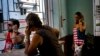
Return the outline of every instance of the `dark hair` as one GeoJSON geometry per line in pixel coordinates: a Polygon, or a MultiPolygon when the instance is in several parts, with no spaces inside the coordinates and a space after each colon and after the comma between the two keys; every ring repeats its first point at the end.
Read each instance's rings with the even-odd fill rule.
{"type": "Polygon", "coordinates": [[[17,25],[18,29],[20,26],[20,24],[18,20],[16,19],[9,19],[9,21],[10,21],[14,24],[12,25],[17,25]]]}
{"type": "Polygon", "coordinates": [[[79,19],[83,19],[84,18],[81,12],[77,12],[74,14],[79,16],[79,19]]]}
{"type": "Polygon", "coordinates": [[[27,23],[29,27],[34,27],[32,26],[37,27],[39,28],[42,27],[42,23],[38,15],[34,13],[29,13],[26,18],[26,22],[29,22],[27,23]]]}
{"type": "Polygon", "coordinates": [[[84,19],[84,17],[81,12],[77,12],[74,14],[78,16],[78,17],[76,21],[76,24],[78,24],[80,19],[80,21],[83,21],[84,19]]]}

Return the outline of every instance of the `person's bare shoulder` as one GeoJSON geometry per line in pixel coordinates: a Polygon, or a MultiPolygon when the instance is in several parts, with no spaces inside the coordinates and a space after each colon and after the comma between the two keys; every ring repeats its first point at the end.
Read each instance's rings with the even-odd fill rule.
{"type": "Polygon", "coordinates": [[[22,38],[23,40],[25,36],[23,33],[19,33],[19,35],[18,36],[22,38]]]}
{"type": "Polygon", "coordinates": [[[42,36],[38,35],[40,34],[35,33],[32,38],[32,43],[36,44],[40,44],[40,46],[43,42],[42,36]]]}

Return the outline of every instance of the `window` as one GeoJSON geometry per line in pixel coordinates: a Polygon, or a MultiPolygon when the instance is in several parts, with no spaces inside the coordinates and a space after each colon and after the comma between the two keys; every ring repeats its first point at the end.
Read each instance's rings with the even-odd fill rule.
{"type": "MultiPolygon", "coordinates": [[[[3,30],[6,31],[7,29],[8,20],[12,18],[17,19],[19,20],[20,24],[20,28],[22,28],[26,27],[26,24],[25,19],[28,13],[33,12],[38,14],[42,22],[43,22],[44,16],[45,11],[42,9],[45,9],[44,6],[45,8],[44,4],[44,0],[2,0],[2,2],[3,6],[2,4],[3,12],[1,10],[0,12],[4,13],[3,14],[4,23],[3,24],[3,30]]],[[[0,9],[1,7],[1,0],[0,1],[0,9]]]]}
{"type": "Polygon", "coordinates": [[[94,33],[96,36],[100,36],[100,0],[94,0],[94,15],[95,13],[94,18],[94,33]]]}

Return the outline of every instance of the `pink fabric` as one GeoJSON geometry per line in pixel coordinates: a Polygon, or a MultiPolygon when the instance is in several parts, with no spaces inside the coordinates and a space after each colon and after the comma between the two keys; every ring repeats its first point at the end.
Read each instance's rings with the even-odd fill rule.
{"type": "Polygon", "coordinates": [[[84,44],[84,40],[78,39],[77,30],[77,28],[73,28],[73,36],[74,44],[80,45],[84,44]]]}

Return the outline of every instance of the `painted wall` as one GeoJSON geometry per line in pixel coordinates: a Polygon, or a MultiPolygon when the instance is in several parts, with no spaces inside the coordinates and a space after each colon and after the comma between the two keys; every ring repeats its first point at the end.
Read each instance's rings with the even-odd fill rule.
{"type": "Polygon", "coordinates": [[[1,3],[2,5],[1,0],[0,1],[0,10],[2,10],[2,6],[1,3]]]}
{"type": "Polygon", "coordinates": [[[14,2],[13,4],[14,0],[8,0],[9,6],[9,11],[14,11],[14,2]]]}
{"type": "Polygon", "coordinates": [[[60,33],[60,35],[61,37],[67,35],[67,16],[66,11],[67,13],[66,8],[66,2],[65,1],[67,0],[53,0],[53,15],[52,13],[53,17],[53,22],[54,28],[55,28],[59,29],[60,33]],[[64,19],[66,19],[62,22],[61,22],[63,18],[64,19]],[[62,27],[61,25],[62,23],[62,27]]]}
{"type": "Polygon", "coordinates": [[[58,4],[59,6],[59,2],[58,1],[60,0],[56,1],[58,0],[53,0],[53,23],[55,24],[53,24],[55,28],[59,29],[59,24],[60,12],[59,13],[60,10],[58,4]]]}
{"type": "Polygon", "coordinates": [[[60,4],[61,4],[60,8],[61,8],[61,15],[62,15],[62,20],[59,20],[63,22],[60,22],[63,25],[61,26],[61,36],[64,36],[68,34],[67,32],[68,25],[67,25],[67,8],[66,8],[66,0],[60,0],[61,3],[60,4]],[[62,20],[63,20],[63,21],[62,20]]]}
{"type": "Polygon", "coordinates": [[[93,4],[92,0],[67,0],[66,5],[67,9],[67,13],[68,27],[68,34],[72,34],[72,30],[74,22],[74,21],[73,17],[75,12],[79,11],[82,12],[82,13],[84,16],[86,24],[86,32],[88,32],[92,34],[93,34],[93,4]]]}
{"type": "Polygon", "coordinates": [[[3,8],[3,16],[4,14],[3,18],[4,20],[8,20],[9,16],[8,9],[8,3],[7,2],[9,1],[5,0],[2,0],[3,8]]]}

